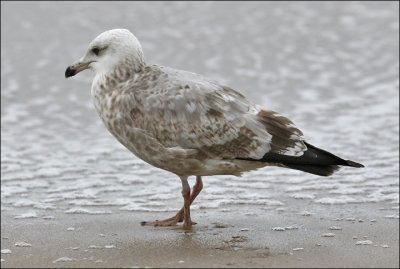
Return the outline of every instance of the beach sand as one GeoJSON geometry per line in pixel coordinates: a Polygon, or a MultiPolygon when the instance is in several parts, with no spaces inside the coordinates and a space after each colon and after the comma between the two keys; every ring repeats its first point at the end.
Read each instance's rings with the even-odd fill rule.
{"type": "Polygon", "coordinates": [[[1,234],[1,250],[10,249],[12,253],[2,255],[2,268],[53,267],[119,267],[123,268],[146,267],[362,267],[399,267],[399,225],[398,216],[384,215],[388,204],[351,204],[319,207],[314,205],[313,212],[296,213],[306,201],[297,202],[297,206],[290,209],[254,214],[249,206],[228,207],[224,213],[216,210],[193,210],[192,215],[198,222],[190,233],[179,230],[168,230],[146,226],[140,226],[140,221],[171,216],[172,212],[124,212],[117,214],[91,215],[83,214],[55,214],[54,220],[45,220],[41,218],[15,219],[6,213],[2,215],[1,234]],[[17,241],[29,243],[31,247],[16,246],[17,241]],[[378,212],[380,215],[371,216],[371,212],[378,212]]]}

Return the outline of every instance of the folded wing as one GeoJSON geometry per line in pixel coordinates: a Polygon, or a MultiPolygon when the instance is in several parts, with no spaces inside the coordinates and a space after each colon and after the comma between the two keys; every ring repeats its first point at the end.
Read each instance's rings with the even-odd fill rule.
{"type": "Polygon", "coordinates": [[[196,149],[202,158],[223,159],[251,159],[260,160],[269,152],[280,155],[291,156],[301,156],[307,148],[303,141],[302,132],[296,128],[291,121],[275,112],[263,110],[253,104],[242,95],[234,90],[204,79],[198,75],[186,72],[185,76],[179,74],[179,80],[173,80],[169,73],[168,84],[158,83],[158,87],[149,95],[144,94],[140,97],[145,113],[138,114],[132,113],[132,117],[151,135],[166,147],[188,149],[196,149]]]}

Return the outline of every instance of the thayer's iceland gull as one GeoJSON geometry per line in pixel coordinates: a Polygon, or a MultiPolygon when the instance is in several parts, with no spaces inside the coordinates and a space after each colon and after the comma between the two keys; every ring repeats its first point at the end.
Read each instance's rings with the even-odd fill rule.
{"type": "Polygon", "coordinates": [[[174,173],[180,177],[182,183],[183,207],[174,217],[160,221],[142,222],[143,225],[172,226],[190,230],[193,224],[190,217],[190,206],[203,187],[202,176],[221,175],[241,175],[242,172],[268,166],[277,166],[299,170],[321,176],[328,176],[337,171],[340,166],[363,167],[363,165],[349,160],[345,160],[306,142],[301,131],[288,119],[273,111],[262,109],[237,91],[194,73],[156,65],[146,64],[140,43],[130,31],[125,29],[114,29],[102,33],[91,42],[85,56],[67,68],[64,77],[71,77],[86,69],[95,71],[91,92],[97,112],[108,130],[127,148],[135,155],[151,165],[174,173]],[[187,178],[192,175],[196,176],[196,182],[191,193],[187,178]],[[183,222],[183,226],[177,226],[177,222],[183,222]]]}

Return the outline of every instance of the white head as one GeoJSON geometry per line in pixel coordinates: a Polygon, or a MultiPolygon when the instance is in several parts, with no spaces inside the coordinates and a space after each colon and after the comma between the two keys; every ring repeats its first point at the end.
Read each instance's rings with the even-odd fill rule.
{"type": "Polygon", "coordinates": [[[115,29],[106,31],[99,35],[90,43],[87,51],[81,59],[68,67],[65,73],[65,78],[70,77],[86,69],[91,69],[97,74],[106,74],[115,70],[116,66],[124,65],[136,72],[145,66],[144,58],[141,46],[137,39],[129,30],[123,29],[115,29]]]}

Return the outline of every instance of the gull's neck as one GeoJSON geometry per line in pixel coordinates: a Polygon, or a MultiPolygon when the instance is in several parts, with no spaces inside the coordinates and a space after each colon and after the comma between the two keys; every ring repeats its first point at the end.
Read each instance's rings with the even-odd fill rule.
{"type": "Polygon", "coordinates": [[[144,61],[141,61],[125,59],[123,62],[117,65],[112,68],[106,73],[105,72],[105,76],[115,80],[118,82],[124,82],[130,78],[135,74],[140,72],[145,68],[145,64],[144,61]]]}
{"type": "Polygon", "coordinates": [[[126,59],[105,70],[102,70],[96,73],[96,75],[93,81],[93,85],[104,86],[100,89],[107,89],[112,90],[117,84],[122,83],[132,78],[136,74],[141,72],[146,66],[145,62],[144,62],[143,58],[139,59],[132,59],[126,58],[126,59]]]}

